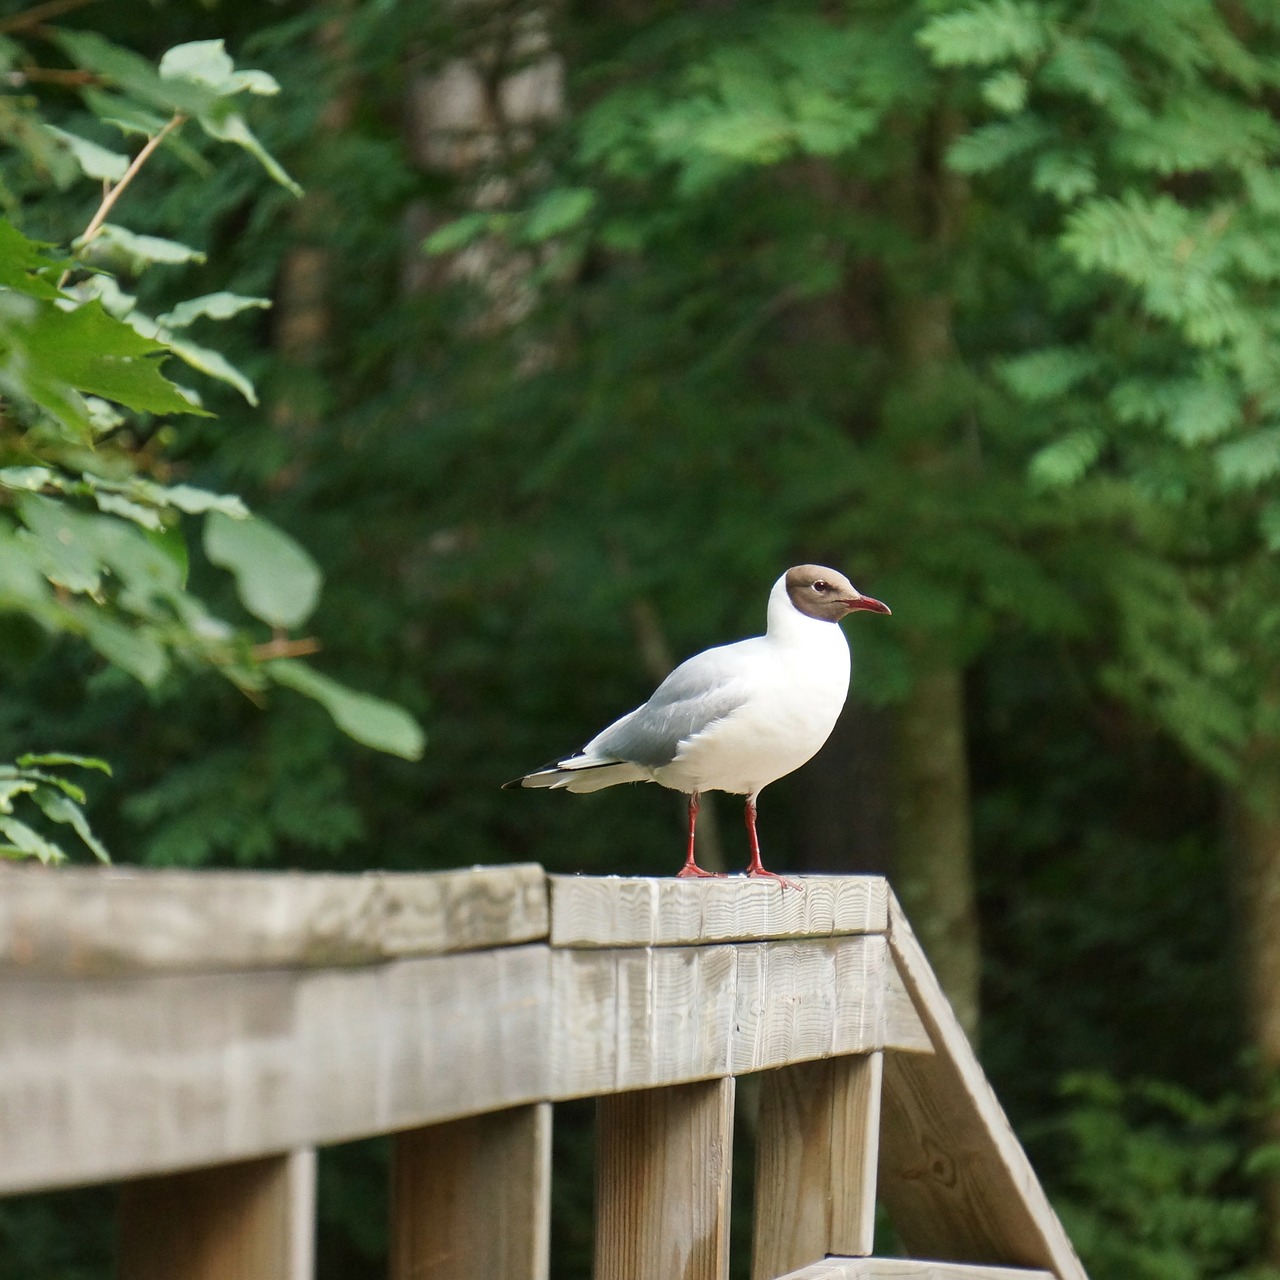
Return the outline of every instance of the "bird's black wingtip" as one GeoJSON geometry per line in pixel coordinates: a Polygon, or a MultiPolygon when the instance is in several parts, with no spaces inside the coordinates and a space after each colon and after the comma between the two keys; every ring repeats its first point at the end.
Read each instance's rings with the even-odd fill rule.
{"type": "Polygon", "coordinates": [[[520,788],[522,786],[524,779],[522,776],[505,782],[501,785],[501,789],[507,790],[520,788]]]}

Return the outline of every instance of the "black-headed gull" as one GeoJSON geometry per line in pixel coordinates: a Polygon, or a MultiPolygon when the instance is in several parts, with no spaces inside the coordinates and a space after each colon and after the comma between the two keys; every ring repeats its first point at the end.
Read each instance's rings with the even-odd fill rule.
{"type": "Polygon", "coordinates": [[[774,583],[768,601],[766,634],[704,651],[686,660],[670,673],[647,702],[607,727],[578,752],[505,785],[589,792],[626,782],[651,781],[689,795],[687,857],[679,876],[711,876],[695,863],[695,831],[701,791],[718,790],[746,796],[745,818],[752,855],[747,875],[780,878],[762,867],[756,825],[756,804],[762,788],[805,764],[826,743],[846,699],[850,678],[850,652],[839,621],[858,609],[889,614],[888,606],[859,592],[842,573],[826,567],[810,564],[792,567],[774,583]]]}

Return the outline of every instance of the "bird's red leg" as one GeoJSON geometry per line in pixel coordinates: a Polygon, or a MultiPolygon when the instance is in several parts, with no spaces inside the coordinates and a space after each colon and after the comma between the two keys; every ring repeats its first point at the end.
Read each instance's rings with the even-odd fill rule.
{"type": "Polygon", "coordinates": [[[758,835],[756,827],[756,805],[754,795],[748,795],[745,807],[745,821],[748,834],[751,856],[750,863],[746,874],[750,877],[776,879],[782,887],[800,888],[798,884],[785,878],[777,873],[766,870],[762,865],[758,835]]]}
{"type": "Polygon", "coordinates": [[[678,877],[689,877],[710,878],[717,877],[718,873],[709,872],[699,867],[695,860],[695,843],[696,821],[700,806],[700,794],[695,791],[690,794],[688,808],[688,837],[686,863],[678,873],[678,877]]]}

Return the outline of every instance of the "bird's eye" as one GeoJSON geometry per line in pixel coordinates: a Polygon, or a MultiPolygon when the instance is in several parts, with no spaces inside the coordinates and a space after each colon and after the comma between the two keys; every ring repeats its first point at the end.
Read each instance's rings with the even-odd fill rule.
{"type": "Polygon", "coordinates": [[[813,589],[820,594],[824,594],[831,590],[830,586],[826,581],[819,580],[812,584],[813,589]]]}

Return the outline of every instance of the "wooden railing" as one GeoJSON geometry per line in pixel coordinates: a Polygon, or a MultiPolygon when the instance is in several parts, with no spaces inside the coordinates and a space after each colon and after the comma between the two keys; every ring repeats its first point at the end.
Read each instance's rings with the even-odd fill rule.
{"type": "Polygon", "coordinates": [[[122,1181],[119,1273],[126,1280],[302,1280],[312,1274],[316,1147],[393,1133],[391,1272],[394,1280],[539,1280],[548,1276],[552,1103],[596,1096],[595,1276],[600,1280],[725,1280],[735,1077],[760,1071],[752,1278],[802,1280],[1084,1280],[1084,1273],[883,878],[805,877],[796,890],[750,880],[690,881],[547,876],[535,865],[428,874],[352,876],[13,869],[0,873],[0,1193],[122,1181]],[[877,1197],[913,1259],[872,1258],[877,1197]]]}

